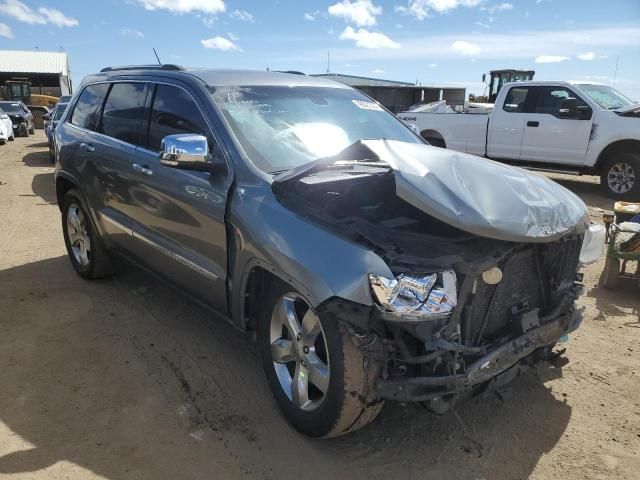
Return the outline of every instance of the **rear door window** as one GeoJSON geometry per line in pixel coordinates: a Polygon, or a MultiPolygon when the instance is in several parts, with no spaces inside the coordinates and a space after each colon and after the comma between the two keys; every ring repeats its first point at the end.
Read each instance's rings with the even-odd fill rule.
{"type": "Polygon", "coordinates": [[[100,110],[109,87],[107,83],[88,85],[81,94],[74,108],[71,118],[71,123],[79,127],[89,130],[96,130],[99,120],[100,110]]]}
{"type": "Polygon", "coordinates": [[[102,110],[102,116],[98,132],[111,137],[134,145],[138,145],[137,136],[137,128],[144,102],[145,89],[146,83],[114,83],[111,88],[106,101],[102,110]]]}
{"type": "Polygon", "coordinates": [[[152,105],[149,126],[147,148],[152,151],[160,151],[162,139],[166,136],[176,134],[199,134],[207,137],[210,148],[214,144],[205,120],[193,97],[182,88],[162,84],[157,86],[152,105]]]}

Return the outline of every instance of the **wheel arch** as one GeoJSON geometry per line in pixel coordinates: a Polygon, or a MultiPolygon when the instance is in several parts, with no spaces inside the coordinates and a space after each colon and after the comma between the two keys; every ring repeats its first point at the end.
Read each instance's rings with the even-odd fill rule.
{"type": "Polygon", "coordinates": [[[438,131],[434,129],[426,129],[420,132],[421,137],[431,144],[435,146],[442,146],[442,148],[446,148],[446,142],[443,135],[438,131]]]}
{"type": "Polygon", "coordinates": [[[56,178],[56,196],[59,209],[62,207],[62,200],[67,192],[72,189],[78,189],[76,182],[67,177],[63,175],[58,175],[56,178]]]}
{"type": "Polygon", "coordinates": [[[631,152],[640,154],[640,140],[628,139],[624,139],[615,141],[607,145],[600,153],[596,162],[595,167],[597,171],[601,171],[602,166],[607,159],[612,155],[619,152],[631,152]]]}

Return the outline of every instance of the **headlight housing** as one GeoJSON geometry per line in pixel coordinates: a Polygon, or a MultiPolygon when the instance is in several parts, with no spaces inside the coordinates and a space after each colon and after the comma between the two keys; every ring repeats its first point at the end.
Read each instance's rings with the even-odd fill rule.
{"type": "Polygon", "coordinates": [[[585,233],[579,259],[581,265],[587,265],[597,261],[604,251],[604,247],[606,240],[606,230],[604,226],[599,224],[591,224],[585,233]]]}
{"type": "Polygon", "coordinates": [[[403,314],[422,315],[441,315],[451,314],[457,303],[457,282],[455,272],[449,270],[441,272],[420,274],[401,274],[392,280],[381,275],[369,274],[369,280],[373,294],[378,303],[387,311],[403,314]]]}

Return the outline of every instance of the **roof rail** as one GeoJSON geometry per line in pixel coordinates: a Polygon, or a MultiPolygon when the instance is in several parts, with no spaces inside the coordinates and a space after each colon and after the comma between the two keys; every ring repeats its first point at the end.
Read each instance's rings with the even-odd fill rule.
{"type": "Polygon", "coordinates": [[[151,69],[155,70],[178,71],[183,71],[184,68],[180,66],[172,64],[166,64],[160,65],[154,64],[152,65],[134,65],[124,66],[110,67],[106,67],[100,70],[101,73],[106,72],[125,70],[143,70],[151,69]]]}
{"type": "Polygon", "coordinates": [[[286,70],[284,71],[278,70],[274,72],[277,73],[293,74],[298,75],[306,75],[304,72],[292,70],[286,70]]]}

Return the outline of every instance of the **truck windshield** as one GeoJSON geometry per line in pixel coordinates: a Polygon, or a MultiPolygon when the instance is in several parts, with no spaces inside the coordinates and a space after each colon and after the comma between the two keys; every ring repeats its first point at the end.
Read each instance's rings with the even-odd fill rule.
{"type": "Polygon", "coordinates": [[[221,110],[248,156],[259,169],[269,173],[281,172],[307,163],[316,159],[335,154],[359,140],[372,139],[389,139],[415,143],[421,142],[407,127],[372,100],[355,90],[343,88],[271,86],[244,86],[240,87],[219,87],[211,90],[214,100],[221,110]]]}
{"type": "Polygon", "coordinates": [[[576,86],[597,103],[601,108],[612,110],[625,107],[634,103],[619,92],[612,88],[604,85],[588,84],[580,84],[576,86]]]}
{"type": "Polygon", "coordinates": [[[20,107],[20,103],[3,102],[1,104],[0,102],[0,107],[7,113],[23,113],[20,107]]]}

